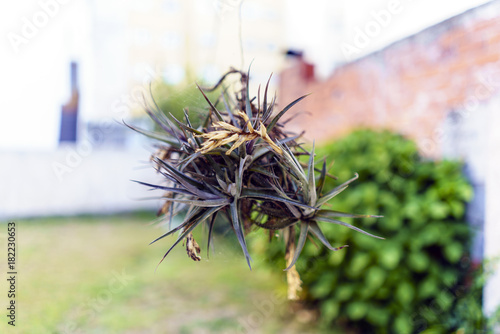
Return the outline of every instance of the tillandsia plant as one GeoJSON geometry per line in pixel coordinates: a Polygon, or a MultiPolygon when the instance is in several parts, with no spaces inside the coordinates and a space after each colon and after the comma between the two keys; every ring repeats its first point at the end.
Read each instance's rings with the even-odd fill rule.
{"type": "Polygon", "coordinates": [[[270,231],[285,230],[287,271],[296,272],[294,266],[310,233],[331,250],[336,251],[347,246],[333,247],[323,234],[319,222],[338,224],[374,237],[380,238],[338,219],[344,217],[358,218],[379,216],[352,214],[324,209],[323,205],[347,188],[350,183],[357,179],[357,175],[327,193],[322,190],[326,177],[334,177],[328,173],[325,159],[320,168],[316,168],[314,146],[308,152],[297,140],[302,136],[285,132],[282,120],[284,114],[305,97],[300,97],[286,106],[280,112],[275,112],[276,98],[268,99],[269,79],[260,104],[260,88],[256,99],[249,96],[249,74],[231,68],[212,89],[199,88],[206,100],[208,109],[200,128],[193,128],[188,109],[184,109],[184,120],[179,120],[170,113],[166,114],[159,109],[153,99],[151,104],[146,103],[146,111],[156,124],[158,131],[147,131],[132,127],[136,131],[160,141],[157,152],[150,158],[156,169],[165,179],[165,184],[152,184],[136,181],[146,186],[166,192],[161,198],[165,202],[158,214],[170,226],[172,217],[181,212],[186,211],[184,221],[156,239],[152,243],[179,231],[179,236],[162,258],[161,263],[173,248],[185,238],[189,257],[200,261],[200,249],[191,232],[202,223],[208,223],[207,255],[209,251],[214,223],[218,214],[226,215],[234,231],[250,268],[251,261],[244,235],[254,228],[262,228],[270,231]],[[210,101],[206,93],[224,85],[226,78],[232,74],[240,76],[241,90],[231,93],[226,87],[216,101],[210,101]],[[308,162],[303,164],[298,160],[301,155],[308,156],[308,162]],[[297,242],[295,235],[296,226],[300,229],[297,242]]]}

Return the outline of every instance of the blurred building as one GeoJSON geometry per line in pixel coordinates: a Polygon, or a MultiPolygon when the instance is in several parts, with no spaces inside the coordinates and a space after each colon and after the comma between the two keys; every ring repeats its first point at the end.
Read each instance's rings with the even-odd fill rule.
{"type": "Polygon", "coordinates": [[[187,1],[173,0],[133,1],[128,16],[126,28],[129,40],[128,56],[129,68],[132,80],[131,84],[142,84],[141,66],[147,65],[157,71],[167,82],[175,84],[185,79],[201,79],[207,82],[214,82],[232,66],[246,70],[251,61],[254,60],[252,72],[255,77],[264,77],[266,81],[269,74],[279,68],[282,61],[280,50],[284,49],[284,29],[283,0],[270,3],[261,0],[248,2],[236,0],[231,1],[191,0],[187,1]],[[244,50],[244,59],[240,52],[244,50]]]}
{"type": "MultiPolygon", "coordinates": [[[[289,129],[297,131],[306,130],[306,138],[325,141],[342,136],[357,128],[379,128],[390,129],[416,141],[423,155],[432,158],[449,158],[461,159],[465,162],[466,172],[474,187],[475,195],[468,211],[469,220],[476,231],[476,237],[473,254],[475,260],[500,257],[500,225],[497,220],[500,215],[500,169],[500,112],[500,1],[492,1],[397,42],[379,51],[337,68],[326,80],[312,79],[306,70],[309,66],[302,57],[292,57],[289,67],[280,74],[279,102],[284,105],[305,94],[313,93],[298,105],[297,109],[309,112],[300,115],[291,122],[289,129]]],[[[490,313],[500,305],[500,271],[496,272],[485,291],[485,309],[490,313]]]]}
{"type": "Polygon", "coordinates": [[[108,141],[126,143],[127,139],[123,128],[108,121],[143,115],[143,95],[149,96],[149,83],[160,79],[170,84],[199,81],[212,85],[232,66],[246,71],[252,61],[252,83],[256,91],[258,84],[265,84],[271,73],[282,68],[283,58],[282,52],[285,48],[284,0],[268,2],[262,0],[247,2],[236,0],[191,0],[187,1],[173,0],[144,0],[120,1],[87,1],[89,22],[88,53],[81,58],[84,75],[82,98],[85,131],[96,132],[101,127],[112,127],[113,131],[106,131],[108,141]]]}
{"type": "Polygon", "coordinates": [[[258,1],[245,2],[236,0],[231,1],[191,0],[186,1],[174,0],[154,0],[138,1],[125,2],[107,1],[93,3],[91,13],[95,33],[91,36],[100,55],[94,58],[101,64],[95,64],[98,69],[103,65],[120,68],[130,91],[137,85],[143,85],[152,79],[164,79],[167,83],[176,84],[186,80],[204,80],[207,84],[215,81],[232,66],[246,70],[253,59],[252,69],[253,77],[267,80],[270,73],[281,68],[283,58],[280,52],[285,49],[284,29],[283,1],[266,2],[258,1]],[[116,60],[118,54],[122,60],[116,60]],[[111,45],[115,51],[110,50],[111,45]]]}
{"type": "Polygon", "coordinates": [[[267,81],[271,73],[280,70],[286,45],[283,7],[285,0],[271,2],[231,0],[104,0],[77,0],[70,2],[39,2],[31,0],[22,4],[6,5],[1,15],[11,40],[24,42],[15,45],[4,38],[1,53],[6,52],[10,58],[1,62],[2,72],[8,74],[0,81],[7,87],[20,87],[11,94],[4,94],[0,99],[0,107],[14,112],[2,114],[0,158],[10,162],[1,167],[0,185],[5,191],[0,192],[0,216],[11,218],[33,216],[102,213],[152,208],[159,204],[155,201],[138,201],[146,195],[144,187],[136,187],[129,179],[153,182],[156,176],[147,165],[148,151],[154,150],[149,141],[123,126],[122,119],[143,127],[150,126],[143,110],[143,96],[148,96],[151,81],[163,80],[171,84],[201,80],[207,85],[215,82],[231,66],[246,70],[252,61],[252,76],[254,87],[267,81]],[[26,32],[31,32],[30,39],[25,38],[26,32]],[[13,7],[17,8],[19,13],[11,12],[13,7]],[[45,19],[40,25],[37,18],[45,19]]]}

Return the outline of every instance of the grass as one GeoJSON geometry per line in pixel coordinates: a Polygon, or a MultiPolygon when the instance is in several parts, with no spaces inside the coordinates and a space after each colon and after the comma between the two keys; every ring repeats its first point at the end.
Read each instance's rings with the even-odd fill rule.
{"type": "MultiPolygon", "coordinates": [[[[147,215],[124,216],[57,218],[17,221],[17,266],[18,276],[16,301],[17,309],[16,327],[8,326],[4,310],[0,322],[0,333],[186,333],[300,333],[311,332],[311,324],[302,324],[291,312],[286,301],[286,284],[282,281],[279,267],[273,273],[256,261],[253,272],[249,270],[236,243],[226,242],[219,237],[215,241],[215,255],[208,260],[204,249],[201,262],[193,262],[188,258],[182,245],[178,245],[155,272],[156,266],[166,250],[175,241],[173,236],[149,246],[149,242],[161,234],[162,230],[148,224],[154,217],[147,215]]],[[[8,304],[6,279],[1,279],[0,284],[2,310],[8,304]]],[[[3,223],[0,227],[0,248],[6,250],[7,226],[3,223]]],[[[0,266],[6,268],[5,259],[1,259],[0,266]]],[[[203,237],[198,237],[199,244],[203,247],[203,237]]]]}

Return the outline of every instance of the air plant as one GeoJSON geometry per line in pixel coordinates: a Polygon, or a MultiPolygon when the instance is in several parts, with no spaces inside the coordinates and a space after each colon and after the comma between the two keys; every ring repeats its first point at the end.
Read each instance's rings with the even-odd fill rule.
{"type": "Polygon", "coordinates": [[[146,103],[146,111],[157,125],[157,131],[148,131],[132,127],[136,131],[159,141],[158,151],[151,158],[155,168],[164,178],[164,184],[152,184],[136,181],[146,186],[166,192],[161,198],[165,202],[158,215],[170,225],[173,215],[185,211],[184,222],[152,241],[153,243],[179,231],[178,237],[162,258],[161,263],[174,247],[186,238],[188,256],[199,261],[199,247],[192,235],[192,231],[201,224],[208,224],[207,255],[211,244],[214,224],[218,214],[226,216],[232,227],[248,264],[251,269],[251,258],[246,245],[245,234],[254,228],[268,229],[272,234],[276,230],[285,230],[289,239],[287,243],[287,271],[293,268],[310,233],[324,245],[335,252],[347,246],[333,247],[321,231],[320,222],[338,224],[373,237],[380,238],[338,219],[345,217],[359,218],[379,216],[351,214],[322,208],[326,203],[347,188],[349,184],[358,178],[357,174],[331,191],[324,193],[323,186],[327,177],[334,177],[327,172],[326,160],[322,164],[320,169],[316,168],[314,145],[309,152],[297,141],[301,136],[284,131],[283,115],[306,96],[299,97],[276,113],[276,97],[269,99],[268,95],[269,79],[265,87],[262,104],[259,97],[251,99],[249,93],[249,74],[232,69],[211,89],[203,89],[198,86],[207,103],[208,110],[200,127],[193,128],[188,109],[184,109],[184,120],[179,120],[171,114],[162,112],[154,102],[146,103]],[[214,90],[223,85],[227,77],[232,74],[239,75],[241,89],[231,94],[226,87],[215,102],[210,101],[205,92],[214,90]],[[308,156],[308,162],[303,164],[299,161],[301,155],[308,156]],[[300,229],[298,240],[294,241],[296,226],[300,229]]]}

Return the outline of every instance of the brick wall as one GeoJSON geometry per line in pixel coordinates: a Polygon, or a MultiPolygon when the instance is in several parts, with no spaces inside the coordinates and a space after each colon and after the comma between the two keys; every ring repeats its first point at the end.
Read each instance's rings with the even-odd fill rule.
{"type": "Polygon", "coordinates": [[[443,135],[442,125],[451,111],[455,116],[465,120],[474,110],[500,92],[500,1],[494,1],[464,13],[391,45],[380,51],[338,68],[326,81],[306,80],[303,76],[303,66],[297,58],[290,67],[281,73],[278,96],[282,106],[307,93],[313,93],[295,107],[295,111],[306,111],[289,124],[289,129],[296,131],[306,129],[306,138],[323,141],[344,135],[355,128],[363,127],[392,129],[417,141],[423,154],[432,157],[440,157],[443,135]]]}

